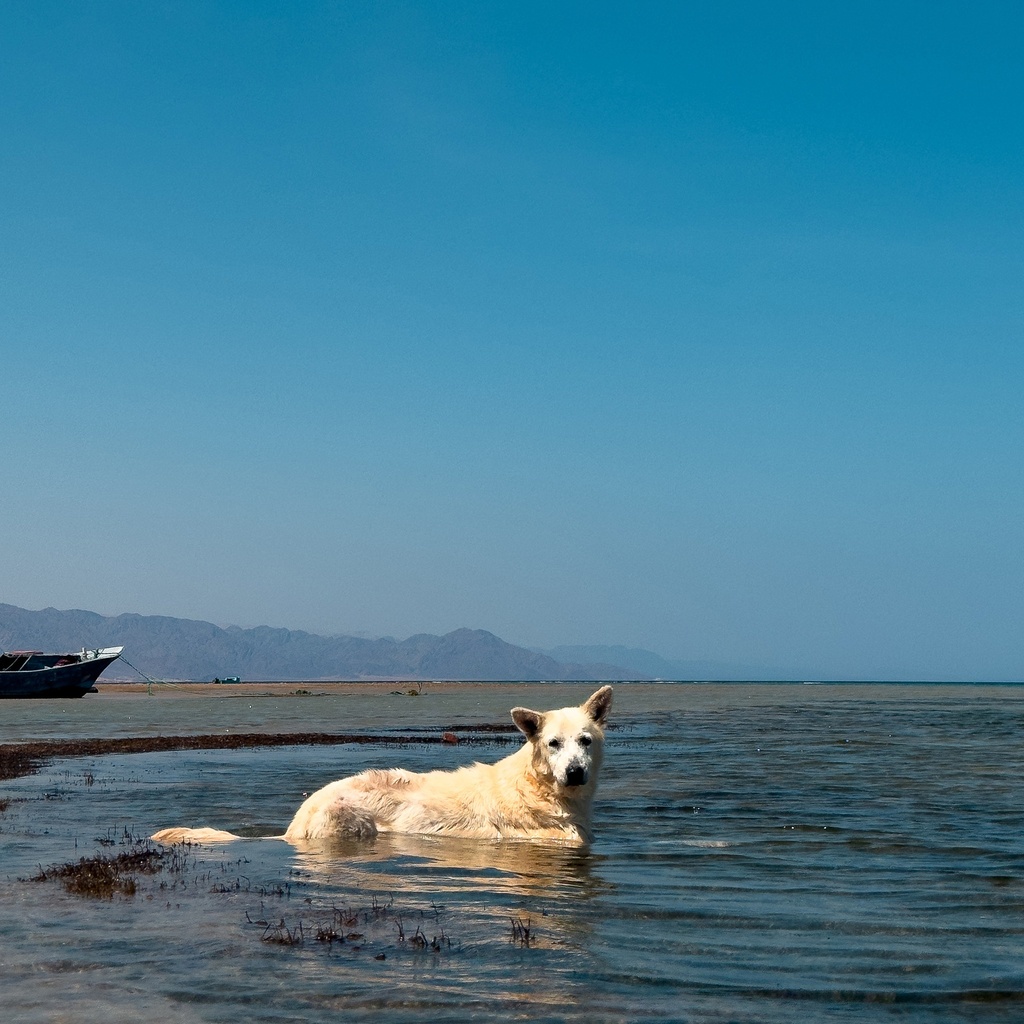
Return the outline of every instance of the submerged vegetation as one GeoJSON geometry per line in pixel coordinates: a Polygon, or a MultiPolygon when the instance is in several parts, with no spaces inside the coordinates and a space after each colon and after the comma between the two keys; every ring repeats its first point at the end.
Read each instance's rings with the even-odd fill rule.
{"type": "Polygon", "coordinates": [[[81,858],[77,861],[42,869],[32,880],[38,882],[59,881],[70,894],[110,900],[116,894],[128,897],[134,896],[137,890],[137,875],[154,875],[162,869],[168,856],[167,852],[139,842],[131,850],[114,855],[97,855],[81,858]]]}
{"type": "Polygon", "coordinates": [[[410,914],[417,920],[412,933],[407,935],[406,917],[395,910],[393,897],[385,903],[373,895],[369,908],[360,908],[332,906],[311,926],[301,918],[290,926],[283,917],[272,923],[263,912],[256,920],[246,914],[247,924],[262,928],[261,941],[270,945],[297,946],[305,942],[307,932],[315,937],[316,941],[332,948],[337,944],[357,953],[365,949],[377,950],[374,959],[385,960],[387,955],[380,945],[409,949],[418,952],[428,951],[437,953],[453,951],[453,943],[442,922],[440,908],[433,906],[431,915],[423,911],[410,914]]]}
{"type": "Polygon", "coordinates": [[[0,779],[11,779],[33,774],[38,771],[42,758],[40,754],[34,754],[31,749],[38,744],[8,744],[0,746],[0,779]]]}
{"type": "MultiPolygon", "coordinates": [[[[368,899],[348,905],[331,904],[318,909],[313,898],[304,898],[304,916],[289,917],[279,911],[268,913],[266,901],[281,901],[286,907],[292,899],[292,882],[256,885],[242,874],[231,884],[215,880],[216,872],[231,873],[249,862],[244,858],[214,866],[200,862],[198,845],[187,842],[166,846],[157,845],[125,831],[119,841],[126,848],[118,853],[101,853],[45,868],[22,882],[44,883],[58,882],[71,895],[101,900],[130,899],[144,892],[142,877],[165,873],[166,878],[151,883],[152,892],[216,896],[247,894],[260,897],[258,913],[244,912],[245,923],[258,932],[258,941],[270,946],[291,947],[304,946],[310,938],[327,949],[372,954],[375,960],[387,960],[389,953],[402,952],[438,954],[461,951],[461,944],[453,943],[442,907],[432,903],[430,909],[396,908],[394,894],[385,900],[372,893],[368,899]]],[[[529,918],[512,917],[511,943],[521,947],[531,947],[532,939],[529,918]]],[[[110,837],[96,840],[106,847],[112,843],[110,837]]]]}
{"type": "MultiPolygon", "coordinates": [[[[451,743],[455,726],[447,729],[432,729],[421,734],[347,734],[316,732],[288,733],[222,733],[172,736],[151,736],[56,740],[0,745],[0,779],[12,779],[36,773],[43,763],[54,758],[146,753],[181,750],[244,749],[289,746],[317,746],[350,744],[396,746],[451,743]]],[[[499,725],[463,726],[458,730],[489,734],[487,744],[508,742],[492,734],[514,732],[512,727],[499,725]]]]}

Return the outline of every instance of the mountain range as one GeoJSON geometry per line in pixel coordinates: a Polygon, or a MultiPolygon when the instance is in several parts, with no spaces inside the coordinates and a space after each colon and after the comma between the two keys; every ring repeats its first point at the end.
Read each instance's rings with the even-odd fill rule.
{"type": "Polygon", "coordinates": [[[511,644],[484,630],[462,628],[441,636],[421,633],[403,640],[346,636],[323,636],[301,631],[261,626],[255,628],[223,627],[205,621],[129,613],[108,617],[90,611],[47,608],[36,612],[0,602],[0,649],[75,651],[85,647],[125,646],[125,658],[105,670],[104,680],[152,678],[159,680],[204,680],[234,676],[253,681],[371,680],[376,679],[525,680],[605,680],[650,678],[646,671],[594,660],[564,660],[511,644]]]}

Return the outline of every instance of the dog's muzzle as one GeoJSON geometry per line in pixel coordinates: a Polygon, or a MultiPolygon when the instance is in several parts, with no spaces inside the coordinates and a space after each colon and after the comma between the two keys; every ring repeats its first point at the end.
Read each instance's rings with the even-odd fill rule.
{"type": "Polygon", "coordinates": [[[565,784],[572,787],[584,785],[587,781],[588,775],[586,768],[579,765],[571,765],[566,772],[565,784]]]}

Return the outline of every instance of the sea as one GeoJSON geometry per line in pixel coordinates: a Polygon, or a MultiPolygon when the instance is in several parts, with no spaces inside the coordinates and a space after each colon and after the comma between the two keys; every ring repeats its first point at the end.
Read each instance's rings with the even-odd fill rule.
{"type": "Polygon", "coordinates": [[[520,737],[475,727],[508,724],[512,705],[547,709],[583,702],[595,684],[424,684],[418,694],[384,687],[222,686],[203,691],[143,686],[71,700],[0,702],[0,743],[68,738],[304,731],[373,734],[377,743],[63,757],[44,763],[36,774],[0,782],[0,1019],[13,1022],[133,1022],[468,1021],[693,1022],[779,1024],[814,1022],[1018,1022],[1024,1020],[1024,686],[903,684],[726,684],[617,683],[595,815],[595,842],[588,852],[537,843],[380,836],[371,842],[295,847],[269,837],[282,831],[305,794],[336,778],[376,765],[422,770],[504,757],[520,737]],[[145,851],[152,831],[174,825],[222,827],[252,837],[219,846],[180,847],[110,896],[75,892],[59,879],[59,866],[145,851]],[[406,743],[401,736],[438,737],[447,730],[459,743],[406,743]]]}

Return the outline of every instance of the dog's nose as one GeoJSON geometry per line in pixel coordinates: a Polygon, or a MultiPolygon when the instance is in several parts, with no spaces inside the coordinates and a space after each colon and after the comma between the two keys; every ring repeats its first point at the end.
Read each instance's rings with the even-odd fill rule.
{"type": "Polygon", "coordinates": [[[587,773],[584,767],[578,765],[574,765],[569,767],[566,773],[566,785],[571,786],[579,786],[585,784],[587,780],[587,773]]]}

